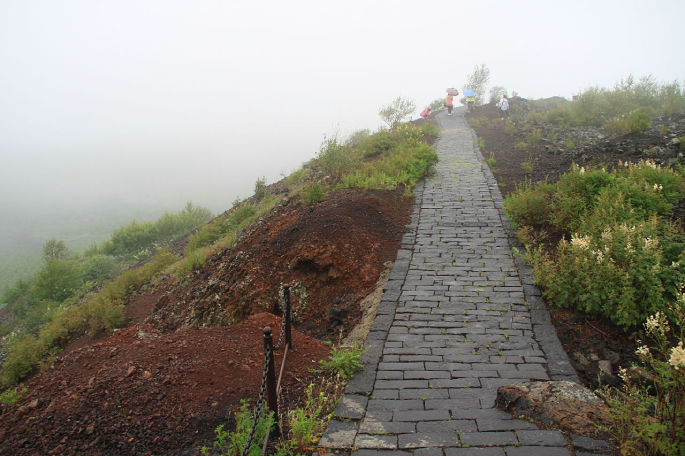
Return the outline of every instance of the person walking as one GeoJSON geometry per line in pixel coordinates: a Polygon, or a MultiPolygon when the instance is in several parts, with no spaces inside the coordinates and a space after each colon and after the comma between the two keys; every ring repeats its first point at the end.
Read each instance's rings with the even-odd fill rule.
{"type": "Polygon", "coordinates": [[[472,113],[475,103],[475,96],[468,95],[466,98],[467,103],[468,113],[472,113]]]}
{"type": "Polygon", "coordinates": [[[453,105],[453,100],[454,96],[452,94],[448,93],[446,97],[445,106],[447,107],[448,111],[448,115],[452,115],[453,105]]]}
{"type": "Polygon", "coordinates": [[[509,104],[507,99],[506,96],[502,96],[501,100],[498,102],[496,106],[500,109],[502,118],[508,117],[509,104]]]}

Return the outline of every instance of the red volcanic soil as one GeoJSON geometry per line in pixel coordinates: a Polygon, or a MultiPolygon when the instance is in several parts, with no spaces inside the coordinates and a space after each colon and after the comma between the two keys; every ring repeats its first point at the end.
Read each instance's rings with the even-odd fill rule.
{"type": "MultiPolygon", "coordinates": [[[[55,362],[53,367],[42,372],[25,383],[29,391],[18,404],[1,407],[0,454],[112,455],[181,454],[185,449],[194,454],[199,446],[212,440],[214,427],[227,422],[231,412],[242,398],[256,398],[261,380],[263,361],[262,329],[269,324],[274,330],[274,338],[280,334],[281,318],[263,313],[251,317],[241,324],[214,328],[191,326],[164,334],[149,328],[128,328],[119,331],[105,341],[73,351],[55,362]]],[[[330,348],[315,339],[294,331],[293,350],[289,351],[284,384],[285,389],[295,388],[312,377],[311,369],[316,368],[320,359],[327,357],[330,348]]],[[[276,362],[279,367],[283,349],[276,354],[276,362]]]]}
{"type": "Polygon", "coordinates": [[[229,418],[242,399],[256,399],[261,379],[263,360],[262,328],[270,324],[277,339],[280,329],[278,297],[281,284],[292,284],[292,303],[295,314],[294,349],[288,356],[283,390],[290,396],[301,396],[303,388],[315,377],[311,372],[330,350],[316,338],[337,340],[361,319],[360,301],[373,291],[386,262],[393,261],[411,215],[412,200],[399,191],[342,190],[329,193],[323,201],[310,207],[290,199],[248,229],[233,247],[217,252],[181,283],[169,275],[130,299],[126,310],[128,326],[108,338],[85,336],[68,347],[50,366],[23,383],[28,392],[15,405],[0,405],[0,454],[15,455],[196,455],[200,446],[211,445],[217,424],[232,425],[229,418]]]}

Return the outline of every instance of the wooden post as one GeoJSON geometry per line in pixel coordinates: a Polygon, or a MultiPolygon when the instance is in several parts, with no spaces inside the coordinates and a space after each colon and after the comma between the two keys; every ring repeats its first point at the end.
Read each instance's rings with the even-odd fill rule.
{"type": "Polygon", "coordinates": [[[276,391],[276,385],[273,348],[272,332],[270,327],[266,326],[263,330],[264,342],[264,347],[265,353],[269,353],[267,364],[266,386],[267,398],[267,404],[270,410],[273,411],[274,421],[274,427],[271,434],[276,437],[280,437],[280,429],[278,423],[278,403],[276,391]]]}
{"type": "Polygon", "coordinates": [[[284,290],[284,312],[283,318],[285,318],[285,341],[288,348],[292,349],[291,323],[291,314],[290,291],[290,287],[285,285],[284,290]]]}

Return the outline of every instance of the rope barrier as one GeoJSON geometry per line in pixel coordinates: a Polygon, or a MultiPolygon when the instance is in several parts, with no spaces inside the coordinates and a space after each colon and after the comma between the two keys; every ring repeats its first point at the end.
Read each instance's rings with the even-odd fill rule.
{"type": "Polygon", "coordinates": [[[285,367],[288,351],[292,348],[290,308],[290,293],[289,286],[284,286],[283,291],[283,309],[282,322],[278,342],[274,347],[273,342],[271,328],[268,326],[263,329],[264,349],[264,365],[261,384],[257,402],[255,407],[252,427],[242,455],[248,456],[261,416],[266,393],[267,404],[274,416],[274,423],[273,428],[267,430],[261,453],[265,454],[270,437],[280,435],[280,430],[278,408],[278,397],[280,393],[281,382],[285,367]],[[275,379],[274,358],[274,352],[281,348],[285,341],[284,353],[277,383],[275,379]]]}

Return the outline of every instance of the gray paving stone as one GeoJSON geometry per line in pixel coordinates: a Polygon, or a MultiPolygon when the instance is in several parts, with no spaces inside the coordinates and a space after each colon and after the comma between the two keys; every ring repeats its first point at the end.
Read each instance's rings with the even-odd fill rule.
{"type": "Polygon", "coordinates": [[[379,421],[364,419],[359,426],[359,432],[366,434],[390,434],[409,433],[416,432],[416,427],[415,423],[411,422],[387,421],[379,421]]]}
{"type": "Polygon", "coordinates": [[[607,450],[610,448],[609,443],[603,440],[593,439],[588,437],[573,435],[571,438],[571,442],[574,448],[582,450],[595,451],[600,451],[607,450]]]}
{"type": "Polygon", "coordinates": [[[364,449],[360,449],[351,452],[351,456],[410,456],[413,454],[409,451],[391,450],[386,450],[364,449]]]}
{"type": "Polygon", "coordinates": [[[491,447],[487,448],[445,448],[445,456],[505,456],[504,448],[498,448],[491,447]]]}
{"type": "Polygon", "coordinates": [[[517,441],[516,437],[512,431],[498,431],[496,432],[466,432],[460,433],[460,440],[463,445],[480,446],[502,446],[515,444],[517,441]]]}
{"type": "Polygon", "coordinates": [[[535,424],[529,422],[516,419],[483,418],[477,418],[476,421],[478,430],[482,432],[494,431],[517,430],[535,430],[538,428],[535,424]]]}
{"type": "Polygon", "coordinates": [[[401,449],[415,448],[436,447],[453,446],[458,443],[458,438],[457,434],[454,430],[453,432],[420,432],[409,434],[402,434],[398,435],[398,444],[401,449]]]}
{"type": "Polygon", "coordinates": [[[383,449],[397,449],[397,436],[393,435],[375,435],[363,434],[359,433],[356,437],[353,445],[358,448],[383,449]]]}
{"type": "Polygon", "coordinates": [[[351,448],[357,433],[358,422],[339,421],[334,419],[330,421],[325,432],[324,433],[319,442],[319,446],[331,448],[351,448]]]}
{"type": "Polygon", "coordinates": [[[368,398],[365,396],[360,395],[344,394],[341,398],[333,413],[333,416],[344,419],[361,419],[364,415],[368,398]]]}
{"type": "Polygon", "coordinates": [[[440,448],[418,448],[413,451],[414,456],[443,456],[443,450],[440,448]]]}
{"type": "Polygon", "coordinates": [[[421,422],[416,422],[416,432],[425,432],[429,433],[434,432],[445,432],[468,431],[477,431],[476,422],[473,420],[464,419],[466,420],[431,421],[421,422]]]}
{"type": "Polygon", "coordinates": [[[401,411],[395,411],[393,415],[393,421],[410,421],[414,422],[421,421],[444,421],[450,419],[450,414],[448,410],[403,410],[401,411]]]}
{"type": "Polygon", "coordinates": [[[560,447],[521,446],[517,447],[505,447],[507,456],[570,456],[571,454],[567,448],[560,447]]]}

